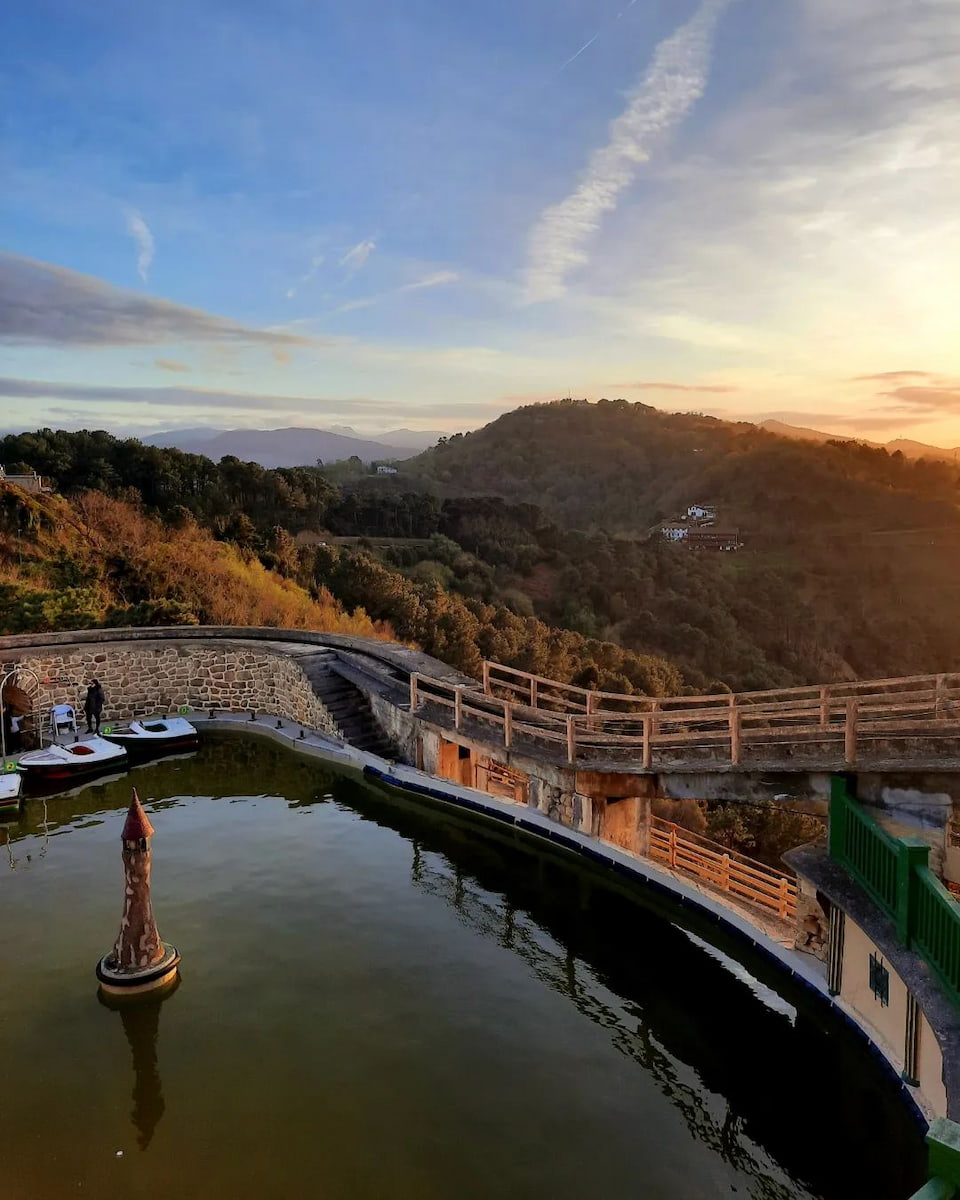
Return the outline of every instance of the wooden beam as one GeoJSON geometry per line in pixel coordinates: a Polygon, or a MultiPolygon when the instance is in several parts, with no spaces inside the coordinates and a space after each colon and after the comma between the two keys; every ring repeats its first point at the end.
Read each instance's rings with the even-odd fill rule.
{"type": "Polygon", "coordinates": [[[566,721],[567,751],[567,759],[569,764],[575,764],[576,758],[576,735],[575,718],[572,714],[567,716],[566,721]]]}
{"type": "Polygon", "coordinates": [[[455,729],[460,730],[462,724],[463,706],[463,691],[464,689],[462,685],[458,685],[455,690],[454,719],[455,729]]]}
{"type": "Polygon", "coordinates": [[[410,674],[410,696],[409,701],[410,711],[413,712],[416,710],[418,703],[418,679],[419,677],[417,673],[410,674]]]}
{"type": "Polygon", "coordinates": [[[857,730],[858,700],[854,698],[849,698],[846,703],[846,708],[844,734],[844,760],[846,765],[855,765],[857,754],[857,730]]]}
{"type": "Polygon", "coordinates": [[[739,765],[741,756],[741,730],[740,711],[735,705],[731,705],[729,712],[730,761],[733,766],[739,765]]]}
{"type": "Polygon", "coordinates": [[[538,708],[538,681],[536,677],[531,674],[529,682],[529,690],[530,688],[529,701],[530,707],[534,708],[538,708]]]}
{"type": "Polygon", "coordinates": [[[653,713],[643,714],[642,720],[643,726],[643,739],[642,764],[644,769],[650,769],[652,762],[652,746],[651,742],[652,728],[654,717],[653,713]]]}
{"type": "Polygon", "coordinates": [[[824,686],[820,688],[820,725],[822,729],[826,729],[829,724],[829,696],[830,692],[828,686],[824,686]]]}
{"type": "Polygon", "coordinates": [[[484,659],[482,666],[482,681],[483,693],[488,696],[491,694],[490,681],[490,671],[491,663],[484,659]]]}
{"type": "Polygon", "coordinates": [[[509,749],[512,743],[512,709],[510,701],[504,699],[503,704],[503,718],[504,746],[509,749]]]}

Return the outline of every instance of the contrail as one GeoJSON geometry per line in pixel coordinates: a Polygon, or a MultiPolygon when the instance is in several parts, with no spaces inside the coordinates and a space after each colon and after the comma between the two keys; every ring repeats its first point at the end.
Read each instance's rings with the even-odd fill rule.
{"type": "MultiPolygon", "coordinates": [[[[557,74],[561,73],[582,54],[596,41],[607,26],[600,26],[602,27],[569,58],[558,69],[557,74]]],[[[630,0],[626,7],[619,12],[610,24],[614,24],[622,19],[626,14],[637,2],[637,0],[630,0]]]]}
{"type": "Polygon", "coordinates": [[[644,75],[638,81],[623,112],[610,123],[607,143],[592,153],[573,191],[541,214],[530,235],[526,276],[527,300],[553,299],[564,294],[566,274],[588,261],[587,244],[600,227],[605,214],[615,210],[622,192],[633,182],[640,164],[647,162],[655,144],[686,116],[706,89],[715,29],[721,15],[736,0],[702,0],[700,7],[688,21],[658,45],[644,75]]]}
{"type": "Polygon", "coordinates": [[[591,46],[600,36],[599,30],[586,42],[569,58],[564,62],[558,70],[558,74],[573,62],[591,46]]]}

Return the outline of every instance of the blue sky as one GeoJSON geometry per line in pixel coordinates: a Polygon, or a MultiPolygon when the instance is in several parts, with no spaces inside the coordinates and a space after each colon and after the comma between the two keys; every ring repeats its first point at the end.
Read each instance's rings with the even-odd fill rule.
{"type": "Polygon", "coordinates": [[[563,395],[614,396],[750,419],[770,416],[873,437],[912,436],[951,445],[960,441],[960,207],[960,6],[949,0],[481,0],[472,4],[384,0],[164,1],[156,5],[9,1],[0,14],[0,427],[57,425],[147,429],[184,425],[345,424],[370,432],[401,426],[471,428],[520,403],[563,395]]]}

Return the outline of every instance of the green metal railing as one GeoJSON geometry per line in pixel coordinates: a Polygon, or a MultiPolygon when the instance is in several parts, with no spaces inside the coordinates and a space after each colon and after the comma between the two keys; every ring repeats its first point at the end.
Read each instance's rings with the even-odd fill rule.
{"type": "Polygon", "coordinates": [[[902,945],[917,952],[932,969],[952,1002],[960,1008],[960,906],[928,867],[929,844],[919,839],[892,837],[851,797],[845,776],[835,776],[832,782],[830,809],[829,848],[831,858],[845,868],[856,881],[894,921],[902,945]]]}
{"type": "Polygon", "coordinates": [[[929,1180],[910,1200],[953,1200],[960,1195],[960,1126],[944,1118],[937,1118],[931,1124],[927,1135],[929,1180]]]}

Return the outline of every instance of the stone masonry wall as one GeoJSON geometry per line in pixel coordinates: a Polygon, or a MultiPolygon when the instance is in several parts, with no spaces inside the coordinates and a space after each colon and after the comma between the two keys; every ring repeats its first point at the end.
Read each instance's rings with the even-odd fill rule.
{"type": "Polygon", "coordinates": [[[94,675],[101,681],[106,699],[103,721],[174,711],[183,705],[198,709],[256,710],[292,719],[314,729],[336,733],[334,722],[312,689],[295,658],[258,648],[226,644],[209,647],[185,645],[106,643],[44,654],[26,653],[15,662],[0,663],[0,675],[16,664],[34,670],[40,678],[54,681],[43,689],[43,704],[73,703],[81,718],[86,687],[94,675]]]}

